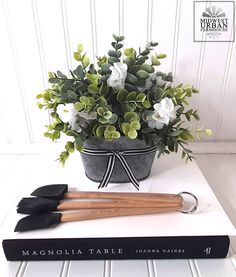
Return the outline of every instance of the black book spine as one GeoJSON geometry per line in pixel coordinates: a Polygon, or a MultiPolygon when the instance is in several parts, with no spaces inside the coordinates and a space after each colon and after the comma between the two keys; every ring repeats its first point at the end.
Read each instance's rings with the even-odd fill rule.
{"type": "Polygon", "coordinates": [[[143,237],[121,238],[70,238],[48,239],[12,239],[2,240],[3,247],[7,260],[14,261],[52,260],[93,260],[116,259],[181,259],[204,258],[223,258],[227,255],[229,247],[229,236],[186,236],[184,237],[143,237]]]}

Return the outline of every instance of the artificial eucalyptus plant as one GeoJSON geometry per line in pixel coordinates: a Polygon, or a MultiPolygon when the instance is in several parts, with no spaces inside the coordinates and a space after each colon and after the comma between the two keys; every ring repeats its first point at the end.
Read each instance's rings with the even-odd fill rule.
{"type": "Polygon", "coordinates": [[[124,36],[113,35],[114,40],[111,44],[112,48],[104,57],[97,57],[97,65],[92,64],[84,51],[82,43],[78,45],[77,50],[74,54],[74,58],[79,62],[76,69],[70,71],[70,77],[60,71],[54,72],[49,72],[49,79],[50,87],[36,97],[39,99],[38,105],[40,109],[44,108],[50,111],[51,121],[52,123],[46,126],[48,130],[44,135],[54,141],[60,138],[62,132],[71,138],[65,145],[65,149],[60,155],[59,160],[64,164],[66,160],[74,150],[82,151],[85,140],[92,136],[111,141],[126,135],[129,139],[138,139],[145,140],[146,144],[150,146],[156,145],[160,155],[175,152],[182,148],[182,157],[189,161],[193,158],[191,150],[186,148],[187,142],[194,139],[194,134],[200,136],[202,132],[209,134],[210,130],[201,128],[193,132],[183,124],[186,120],[190,122],[192,119],[199,120],[198,111],[188,107],[188,98],[199,91],[192,86],[180,84],[176,86],[172,85],[173,78],[171,73],[166,74],[155,69],[161,64],[160,60],[164,59],[167,55],[154,53],[154,48],[159,44],[155,42],[149,42],[144,49],[136,50],[132,48],[123,49],[124,36]]]}

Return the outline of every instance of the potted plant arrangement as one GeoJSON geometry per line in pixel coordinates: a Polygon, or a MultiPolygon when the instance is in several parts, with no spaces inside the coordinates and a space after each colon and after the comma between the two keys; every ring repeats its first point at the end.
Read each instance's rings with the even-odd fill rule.
{"type": "MultiPolygon", "coordinates": [[[[197,110],[189,108],[187,99],[199,91],[192,86],[180,84],[176,86],[172,85],[173,78],[171,73],[167,74],[156,70],[161,60],[165,58],[166,54],[158,54],[153,51],[159,43],[153,42],[147,43],[146,47],[137,51],[132,48],[123,49],[123,43],[124,37],[113,35],[114,40],[111,44],[112,48],[107,56],[97,57],[97,65],[92,64],[84,51],[82,44],[78,45],[74,57],[79,63],[75,70],[71,70],[69,77],[60,71],[55,72],[49,72],[49,82],[51,86],[37,96],[39,100],[38,105],[40,109],[44,108],[50,111],[51,124],[47,125],[45,136],[55,141],[64,133],[70,138],[65,144],[65,148],[58,158],[63,165],[75,149],[80,151],[87,176],[92,180],[101,182],[100,187],[106,186],[110,182],[124,182],[131,181],[138,189],[138,181],[145,178],[149,175],[156,150],[159,156],[182,150],[182,159],[193,160],[192,152],[186,146],[188,141],[193,140],[194,135],[184,122],[199,119],[197,110]]],[[[201,128],[193,132],[199,136],[204,132],[209,135],[210,130],[201,128]]]]}

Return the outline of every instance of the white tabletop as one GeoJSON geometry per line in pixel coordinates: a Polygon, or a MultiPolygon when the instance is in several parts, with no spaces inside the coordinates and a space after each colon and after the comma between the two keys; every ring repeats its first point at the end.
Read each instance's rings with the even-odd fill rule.
{"type": "MultiPolygon", "coordinates": [[[[184,260],[143,260],[97,261],[71,261],[7,262],[1,250],[0,255],[0,277],[7,277],[15,276],[20,277],[31,277],[43,276],[47,277],[84,276],[127,277],[132,274],[137,277],[181,276],[182,277],[198,276],[231,277],[236,276],[236,261],[234,252],[231,246],[229,258],[223,259],[184,260]]],[[[51,163],[53,157],[56,158],[56,154],[60,148],[56,145],[55,150],[50,146],[45,152],[45,148],[36,147],[26,148],[20,151],[15,149],[5,149],[0,156],[0,175],[2,198],[0,204],[0,228],[2,229],[12,207],[16,203],[27,186],[33,179],[37,184],[40,177],[40,173],[43,168],[38,166],[44,161],[44,167],[51,163]]],[[[236,155],[216,155],[208,164],[209,156],[202,154],[199,158],[200,169],[202,166],[208,173],[211,169],[211,176],[214,175],[212,171],[216,171],[215,175],[219,182],[219,178],[228,177],[225,189],[229,189],[230,183],[236,177],[232,166],[228,166],[225,170],[227,171],[224,176],[224,167],[227,157],[231,162],[228,164],[236,163],[236,155]],[[216,167],[211,165],[213,160],[215,160],[216,167]],[[222,164],[219,159],[223,159],[222,164]],[[207,165],[210,169],[206,170],[207,165]]],[[[216,187],[216,194],[219,200],[223,199],[225,201],[227,193],[220,192],[220,188],[216,187]]],[[[228,203],[221,203],[225,210],[233,216],[233,212],[228,203]]]]}

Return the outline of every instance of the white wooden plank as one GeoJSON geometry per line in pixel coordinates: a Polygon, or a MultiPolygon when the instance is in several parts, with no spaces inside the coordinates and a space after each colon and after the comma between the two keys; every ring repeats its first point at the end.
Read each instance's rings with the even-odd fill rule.
{"type": "Polygon", "coordinates": [[[114,277],[121,277],[119,276],[126,277],[130,277],[131,273],[135,275],[135,277],[147,277],[148,275],[148,268],[147,261],[145,260],[113,260],[111,264],[111,276],[114,277]]]}
{"type": "Polygon", "coordinates": [[[228,83],[226,87],[225,98],[224,96],[221,116],[219,124],[219,129],[218,140],[236,140],[236,128],[232,128],[232,124],[234,120],[236,117],[236,110],[234,104],[236,101],[236,96],[235,92],[236,82],[235,74],[236,70],[236,50],[235,43],[233,43],[233,51],[231,59],[230,70],[228,78],[228,83]],[[229,111],[231,112],[226,112],[229,111]]]}
{"type": "MultiPolygon", "coordinates": [[[[66,51],[65,47],[64,38],[62,17],[61,10],[60,1],[54,0],[47,2],[37,0],[35,4],[38,14],[40,30],[42,39],[42,43],[44,51],[44,57],[46,65],[46,71],[55,71],[60,69],[66,73],[67,69],[66,51]]],[[[45,72],[45,73],[47,77],[47,72],[45,72]]]]}
{"type": "Polygon", "coordinates": [[[195,142],[189,143],[190,147],[190,149],[192,149],[194,153],[199,154],[236,154],[236,142],[229,142],[231,141],[223,142],[209,142],[198,141],[200,142],[195,142]]]}
{"type": "MultiPolygon", "coordinates": [[[[92,36],[91,27],[91,22],[90,15],[91,17],[90,8],[90,1],[76,0],[68,0],[66,1],[67,5],[68,23],[69,33],[69,38],[70,48],[72,52],[71,55],[73,58],[73,52],[75,52],[79,43],[82,43],[84,46],[84,50],[87,54],[87,55],[91,60],[92,62],[93,56],[92,36]]],[[[78,67],[78,62],[76,61],[72,58],[72,66],[74,69],[77,65],[78,67]]]]}
{"type": "MultiPolygon", "coordinates": [[[[48,72],[51,71],[55,72],[58,70],[62,71],[64,74],[68,74],[70,57],[68,57],[68,53],[70,48],[68,44],[68,39],[65,35],[67,20],[66,22],[67,17],[63,12],[63,6],[61,5],[61,1],[53,0],[47,3],[43,1],[33,0],[32,3],[32,9],[34,17],[35,30],[37,37],[40,57],[41,63],[41,68],[44,81],[43,84],[45,88],[50,86],[47,81],[48,77],[48,72]]],[[[43,112],[36,108],[38,114],[36,116],[40,121],[37,127],[42,127],[38,131],[37,142],[46,141],[42,134],[46,131],[45,124],[49,123],[48,122],[48,117],[47,112],[43,112]]],[[[35,94],[42,92],[38,89],[35,94]]]]}
{"type": "Polygon", "coordinates": [[[23,263],[19,262],[7,262],[3,253],[2,254],[2,250],[0,250],[0,261],[1,265],[0,272],[0,276],[7,277],[15,277],[17,273],[18,272],[19,272],[21,264],[23,263]]]}
{"type": "Polygon", "coordinates": [[[201,170],[211,187],[233,224],[236,226],[236,220],[235,213],[236,215],[235,194],[235,187],[234,189],[235,178],[230,177],[232,173],[235,177],[235,162],[231,162],[227,161],[227,157],[235,160],[235,155],[218,155],[216,156],[220,156],[221,164],[219,167],[219,159],[218,162],[218,166],[213,154],[208,155],[197,155],[197,162],[201,170]],[[224,167],[227,173],[225,175],[220,166],[224,167]],[[229,168],[225,167],[224,164],[228,164],[229,168]],[[231,167],[231,171],[229,171],[230,169],[231,167]]]}
{"type": "Polygon", "coordinates": [[[236,276],[236,272],[234,267],[230,259],[203,259],[201,260],[196,260],[197,265],[200,272],[200,276],[205,277],[219,276],[220,277],[231,277],[236,276]]]}
{"type": "Polygon", "coordinates": [[[151,37],[153,41],[157,41],[159,44],[157,51],[159,53],[163,53],[167,54],[167,58],[162,60],[160,67],[157,69],[164,72],[170,72],[172,67],[173,49],[175,34],[174,32],[175,28],[175,22],[176,14],[177,0],[153,0],[153,10],[152,33],[152,37],[151,37]]]}
{"type": "Polygon", "coordinates": [[[199,110],[199,114],[201,118],[201,122],[206,126],[212,130],[213,136],[208,139],[214,141],[216,132],[217,124],[217,112],[219,105],[219,100],[221,97],[223,80],[224,78],[225,65],[227,58],[227,43],[208,43],[206,45],[204,61],[202,76],[201,92],[198,98],[197,109],[199,110]],[[221,53],[220,58],[216,58],[216,52],[221,53]],[[212,61],[214,61],[214,66],[212,66],[212,61]],[[214,99],[214,101],[211,100],[214,99]]]}
{"type": "Polygon", "coordinates": [[[232,185],[231,186],[230,189],[232,189],[231,191],[234,195],[236,198],[236,190],[234,190],[234,188],[233,184],[235,183],[236,177],[236,154],[210,154],[209,156],[211,160],[213,160],[215,165],[220,171],[227,183],[232,185]]]}
{"type": "MultiPolygon", "coordinates": [[[[13,142],[17,140],[19,142],[25,141],[29,142],[29,138],[28,133],[27,124],[24,112],[23,101],[21,95],[23,91],[19,65],[18,54],[18,50],[15,41],[14,18],[12,18],[11,10],[8,6],[10,1],[1,1],[0,16],[1,35],[0,54],[1,63],[0,70],[1,79],[3,80],[1,87],[1,104],[0,104],[2,123],[0,136],[2,141],[9,142],[13,142]],[[13,116],[13,113],[18,116],[13,116]]],[[[23,21],[25,17],[21,17],[21,21],[23,21]]],[[[16,8],[17,12],[20,10],[16,8]]]]}
{"type": "Polygon", "coordinates": [[[2,186],[1,187],[1,194],[5,196],[1,198],[0,205],[0,210],[5,212],[0,212],[0,227],[6,217],[9,210],[15,202],[19,193],[20,193],[22,189],[25,185],[27,181],[27,180],[31,174],[36,173],[37,168],[36,163],[38,158],[32,155],[25,156],[21,155],[22,156],[18,156],[14,163],[12,164],[10,169],[2,176],[1,181],[2,186]]]}
{"type": "Polygon", "coordinates": [[[118,8],[119,4],[117,0],[103,0],[98,3],[99,2],[95,1],[96,13],[96,20],[97,40],[98,56],[108,55],[107,54],[107,52],[111,49],[112,49],[111,43],[114,39],[113,40],[112,34],[120,35],[119,34],[119,25],[118,8]],[[104,11],[108,10],[108,6],[109,8],[108,12],[107,12],[104,17],[104,11]]]}
{"type": "Polygon", "coordinates": [[[162,277],[170,276],[181,277],[187,277],[191,276],[191,272],[188,260],[155,260],[154,263],[155,276],[162,277]]]}
{"type": "Polygon", "coordinates": [[[21,276],[24,277],[43,277],[41,276],[48,277],[59,277],[62,270],[63,265],[63,261],[32,261],[34,262],[29,262],[23,275],[21,276]]]}
{"type": "MultiPolygon", "coordinates": [[[[35,141],[45,141],[43,134],[45,130],[45,124],[48,123],[48,115],[39,110],[36,105],[36,95],[44,89],[45,85],[43,77],[48,75],[44,68],[45,73],[41,69],[41,56],[38,50],[38,42],[39,40],[37,31],[35,29],[35,16],[34,9],[32,12],[31,0],[24,1],[22,4],[14,0],[8,1],[8,3],[12,24],[12,28],[14,32],[15,43],[14,47],[16,48],[19,66],[20,76],[22,95],[24,102],[26,116],[28,117],[30,131],[31,142],[35,141]],[[24,15],[22,18],[22,13],[17,12],[22,9],[24,11],[24,15]],[[24,32],[20,31],[24,29],[24,32]]],[[[19,142],[18,139],[19,134],[24,133],[24,129],[20,132],[14,132],[14,142],[19,142]]],[[[19,93],[19,89],[15,91],[16,97],[19,93]]],[[[24,123],[19,120],[20,126],[24,123]]]]}
{"type": "MultiPolygon", "coordinates": [[[[181,4],[180,18],[179,33],[176,57],[175,77],[174,80],[175,84],[183,83],[184,84],[191,84],[197,87],[201,87],[201,72],[204,55],[204,43],[195,43],[193,40],[193,28],[192,24],[188,24],[187,22],[193,22],[193,13],[189,12],[193,10],[193,0],[191,1],[182,1],[181,4]]],[[[196,93],[193,98],[189,102],[194,108],[196,104],[198,96],[196,93]]]]}
{"type": "MultiPolygon", "coordinates": [[[[7,262],[5,258],[5,256],[1,246],[0,251],[0,265],[1,263],[0,272],[0,276],[9,277],[11,277],[16,276],[16,272],[17,272],[21,263],[19,262],[7,262]]],[[[14,155],[0,155],[0,180],[1,186],[2,188],[5,184],[2,180],[5,178],[3,177],[9,174],[12,174],[10,170],[12,165],[13,165],[16,160],[16,156],[14,155]]],[[[7,210],[2,208],[0,214],[0,218],[5,216],[6,211],[7,210]]],[[[3,201],[2,197],[1,199],[1,203],[3,201]]],[[[0,236],[0,240],[2,239],[0,236]]]]}
{"type": "Polygon", "coordinates": [[[133,0],[127,0],[125,1],[124,2],[124,34],[126,38],[124,45],[126,49],[132,47],[138,50],[139,45],[142,49],[144,48],[146,44],[147,32],[147,23],[148,5],[148,1],[144,0],[139,0],[137,5],[133,0]]]}
{"type": "Polygon", "coordinates": [[[188,22],[193,22],[193,13],[189,12],[193,10],[193,1],[182,1],[181,8],[180,27],[179,32],[178,51],[177,56],[176,77],[176,81],[179,82],[188,83],[192,84],[196,86],[197,84],[197,80],[199,63],[201,43],[194,43],[193,38],[193,28],[192,24],[185,24],[188,22]]]}
{"type": "Polygon", "coordinates": [[[14,155],[0,155],[0,181],[1,179],[7,172],[16,159],[16,156],[14,155]]]}
{"type": "Polygon", "coordinates": [[[79,276],[94,277],[103,277],[104,275],[104,267],[105,261],[71,261],[70,270],[69,268],[68,276],[66,277],[75,277],[79,276]]]}

